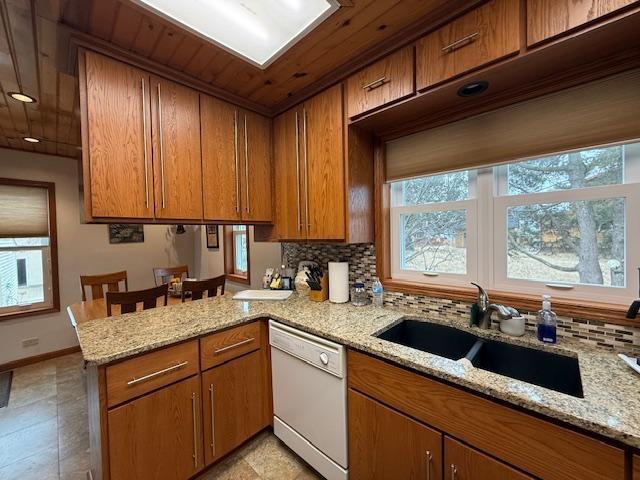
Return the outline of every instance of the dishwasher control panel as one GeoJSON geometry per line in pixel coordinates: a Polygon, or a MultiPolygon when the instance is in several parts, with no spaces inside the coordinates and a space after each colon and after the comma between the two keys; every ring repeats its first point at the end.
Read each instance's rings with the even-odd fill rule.
{"type": "Polygon", "coordinates": [[[324,339],[272,321],[270,321],[269,328],[269,340],[271,346],[300,359],[305,362],[327,371],[339,377],[344,377],[345,368],[345,350],[344,346],[329,341],[324,339]]]}

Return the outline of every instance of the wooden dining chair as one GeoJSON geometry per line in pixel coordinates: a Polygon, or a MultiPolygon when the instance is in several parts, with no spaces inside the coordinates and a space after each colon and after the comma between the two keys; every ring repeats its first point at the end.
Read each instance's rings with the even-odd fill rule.
{"type": "Polygon", "coordinates": [[[143,310],[154,308],[157,306],[157,299],[164,296],[164,306],[167,306],[168,294],[168,284],[164,284],[159,286],[143,290],[124,292],[106,292],[107,316],[112,316],[112,305],[120,305],[120,314],[136,312],[138,302],[143,304],[143,310]]]}
{"type": "Polygon", "coordinates": [[[197,281],[184,281],[182,285],[182,302],[185,302],[185,293],[190,293],[192,300],[198,300],[203,298],[203,293],[207,291],[207,297],[217,296],[219,288],[222,296],[224,293],[226,275],[224,275],[223,275],[209,279],[197,281]]]}
{"type": "Polygon", "coordinates": [[[104,297],[104,287],[107,286],[107,291],[114,292],[120,292],[120,287],[119,286],[120,282],[124,282],[124,292],[128,291],[127,271],[122,271],[118,272],[95,275],[81,275],[80,279],[82,295],[82,301],[86,301],[86,292],[85,290],[87,286],[91,287],[92,300],[100,299],[104,297]]]}
{"type": "Polygon", "coordinates": [[[181,280],[183,276],[185,277],[189,277],[188,266],[186,265],[180,265],[182,266],[168,267],[159,267],[153,268],[153,270],[155,285],[158,286],[166,283],[170,283],[171,279],[176,276],[180,275],[181,280]]]}

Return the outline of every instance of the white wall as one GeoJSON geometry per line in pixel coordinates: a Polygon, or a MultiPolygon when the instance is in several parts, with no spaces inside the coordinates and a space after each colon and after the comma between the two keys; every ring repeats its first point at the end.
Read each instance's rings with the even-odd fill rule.
{"type": "Polygon", "coordinates": [[[66,348],[77,344],[75,333],[69,322],[66,312],[66,306],[81,300],[79,278],[81,274],[104,273],[127,269],[130,289],[148,288],[154,285],[152,267],[188,264],[191,272],[197,272],[194,256],[194,227],[186,226],[187,234],[175,236],[175,226],[144,225],[145,243],[111,245],[108,241],[108,226],[80,224],[81,204],[79,194],[78,165],[75,160],[12,150],[0,149],[0,177],[55,182],[61,312],[53,314],[32,316],[10,320],[0,321],[0,364],[21,358],[66,348]],[[20,345],[23,338],[39,337],[39,345],[25,348],[20,345]]]}

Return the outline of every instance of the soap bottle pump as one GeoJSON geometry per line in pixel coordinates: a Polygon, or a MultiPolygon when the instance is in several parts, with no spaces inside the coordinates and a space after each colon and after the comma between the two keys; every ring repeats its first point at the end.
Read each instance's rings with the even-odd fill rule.
{"type": "Polygon", "coordinates": [[[551,309],[551,297],[548,295],[543,295],[542,309],[537,313],[537,337],[541,342],[554,344],[557,340],[557,316],[551,309]]]}

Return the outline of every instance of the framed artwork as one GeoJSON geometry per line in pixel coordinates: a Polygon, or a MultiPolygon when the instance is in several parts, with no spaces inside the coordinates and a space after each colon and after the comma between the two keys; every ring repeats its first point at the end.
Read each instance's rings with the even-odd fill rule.
{"type": "Polygon", "coordinates": [[[144,242],[144,229],[142,224],[111,224],[108,226],[109,238],[109,244],[134,243],[140,243],[144,242]]]}
{"type": "Polygon", "coordinates": [[[219,237],[218,233],[219,227],[216,223],[216,225],[206,225],[206,236],[207,248],[212,248],[216,249],[219,248],[219,237]]]}

